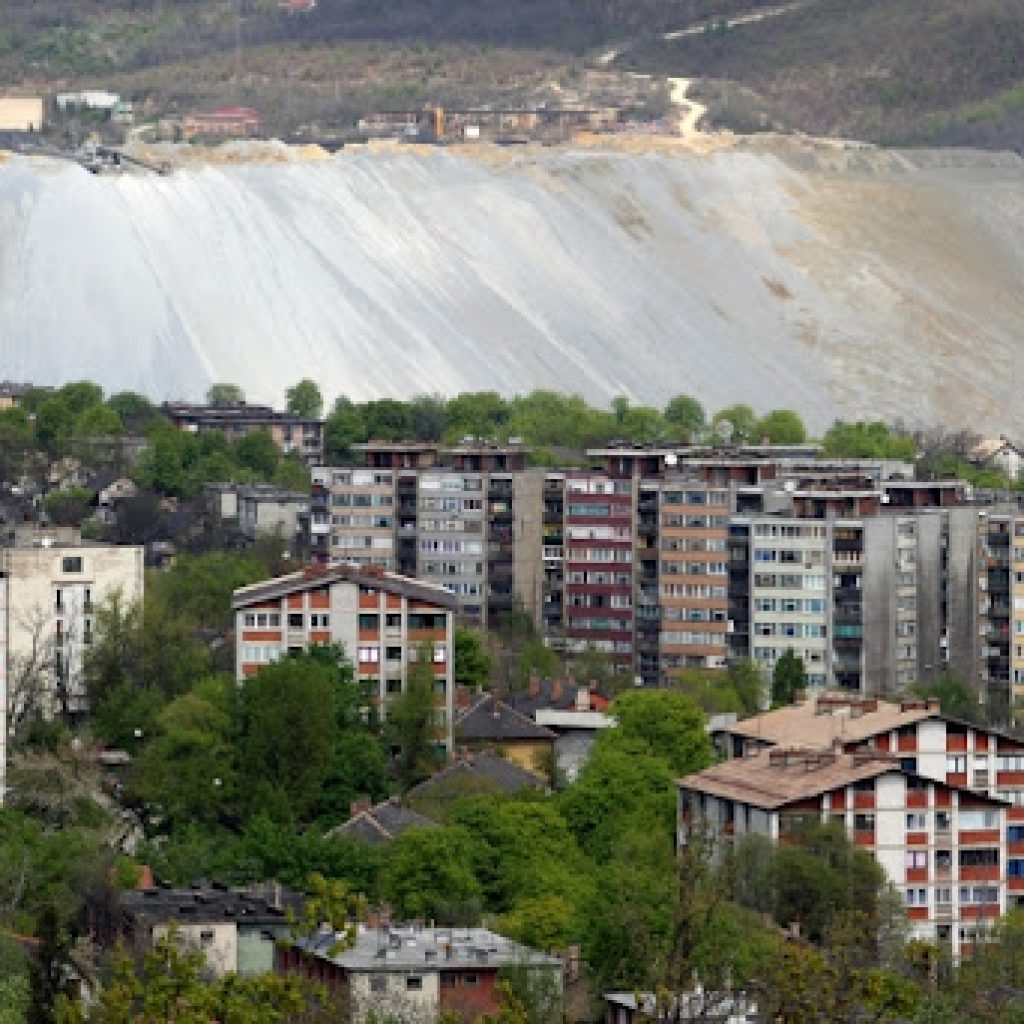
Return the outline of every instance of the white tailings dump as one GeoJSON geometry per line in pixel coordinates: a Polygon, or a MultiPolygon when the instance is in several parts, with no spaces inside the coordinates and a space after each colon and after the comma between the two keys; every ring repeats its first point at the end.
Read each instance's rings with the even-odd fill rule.
{"type": "Polygon", "coordinates": [[[0,377],[49,383],[88,377],[111,389],[139,389],[156,398],[200,398],[211,381],[237,381],[252,400],[280,401],[287,386],[306,375],[319,381],[327,400],[481,389],[521,392],[540,387],[577,391],[602,404],[621,392],[638,402],[661,403],[678,391],[696,394],[709,408],[743,400],[760,409],[792,406],[820,429],[834,416],[902,416],[905,420],[1024,432],[1024,165],[1014,157],[971,153],[902,154],[771,138],[706,153],[655,141],[575,149],[350,151],[320,162],[187,165],[171,175],[92,176],[75,166],[13,158],[0,165],[0,377]]]}

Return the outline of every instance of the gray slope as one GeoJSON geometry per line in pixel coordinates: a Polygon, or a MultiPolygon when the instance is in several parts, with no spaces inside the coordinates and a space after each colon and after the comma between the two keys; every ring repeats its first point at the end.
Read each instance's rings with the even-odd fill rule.
{"type": "Polygon", "coordinates": [[[541,387],[578,391],[601,403],[620,393],[655,404],[682,390],[699,395],[709,407],[745,400],[759,409],[794,406],[819,428],[836,415],[884,415],[1024,432],[1024,414],[1015,398],[1024,379],[1024,171],[1019,160],[987,154],[887,154],[777,142],[753,143],[716,153],[549,150],[473,156],[441,151],[347,153],[322,163],[198,167],[163,177],[95,178],[78,169],[13,160],[0,166],[0,376],[51,382],[90,376],[111,389],[134,388],[158,397],[198,397],[212,380],[238,381],[252,399],[280,400],[286,386],[305,375],[319,380],[328,399],[496,388],[509,393],[541,387]]]}

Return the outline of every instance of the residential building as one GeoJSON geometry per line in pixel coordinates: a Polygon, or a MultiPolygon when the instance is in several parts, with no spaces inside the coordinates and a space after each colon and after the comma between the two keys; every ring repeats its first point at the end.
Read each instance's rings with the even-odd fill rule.
{"type": "Polygon", "coordinates": [[[301,914],[304,897],[273,883],[268,883],[244,889],[199,885],[187,889],[151,888],[119,892],[112,912],[104,912],[95,929],[107,946],[119,939],[139,955],[148,951],[174,927],[180,943],[204,952],[208,971],[218,977],[230,974],[253,976],[273,971],[275,945],[287,937],[292,927],[288,916],[301,914]]]}
{"type": "Polygon", "coordinates": [[[754,1024],[761,1019],[755,1002],[741,993],[707,993],[699,983],[692,991],[676,996],[651,992],[608,992],[603,995],[606,1009],[605,1024],[647,1024],[651,1022],[670,1022],[677,1024],[688,1022],[705,1022],[709,1024],[754,1024]]]}
{"type": "Polygon", "coordinates": [[[269,484],[248,484],[219,483],[205,485],[208,502],[214,515],[221,520],[234,523],[242,534],[251,539],[277,536],[287,544],[302,542],[310,509],[310,495],[303,492],[288,491],[269,484]]]}
{"type": "Polygon", "coordinates": [[[344,563],[331,567],[319,566],[235,590],[233,597],[236,643],[236,677],[240,683],[256,673],[261,666],[313,644],[341,644],[354,663],[357,679],[366,686],[385,720],[389,700],[406,689],[410,664],[427,651],[435,683],[438,717],[436,738],[439,753],[452,750],[453,698],[453,623],[456,601],[444,588],[389,572],[377,566],[358,566],[344,563]]]}
{"type": "Polygon", "coordinates": [[[82,90],[75,92],[65,92],[57,93],[55,99],[55,106],[62,112],[70,110],[100,110],[110,112],[122,101],[119,94],[103,90],[82,90]]]}
{"type": "Polygon", "coordinates": [[[76,531],[16,530],[11,546],[0,549],[0,588],[4,593],[6,624],[4,662],[7,693],[6,710],[16,716],[32,710],[76,718],[89,709],[82,674],[83,653],[93,639],[94,608],[116,595],[125,607],[143,599],[143,547],[82,542],[76,531]]]}
{"type": "Polygon", "coordinates": [[[472,751],[490,751],[529,771],[542,775],[549,775],[553,764],[555,733],[492,695],[480,695],[455,721],[455,741],[459,747],[472,751]]]}
{"type": "Polygon", "coordinates": [[[203,137],[222,138],[252,137],[259,134],[261,121],[259,113],[254,109],[246,107],[226,107],[207,112],[193,112],[186,116],[182,123],[182,135],[187,139],[203,137]]]}
{"type": "Polygon", "coordinates": [[[546,788],[547,780],[537,773],[523,768],[509,760],[487,751],[466,752],[461,750],[456,752],[453,762],[409,790],[405,797],[407,804],[433,820],[444,820],[445,814],[452,804],[469,796],[513,795],[526,790],[546,788]]]}
{"type": "Polygon", "coordinates": [[[378,845],[389,842],[411,828],[427,828],[438,827],[436,822],[403,805],[395,797],[373,806],[367,798],[352,802],[349,820],[327,832],[325,838],[344,836],[358,839],[371,845],[378,845]]]}
{"type": "Polygon", "coordinates": [[[1012,481],[1019,480],[1024,470],[1024,451],[1004,436],[981,439],[971,450],[968,455],[969,460],[974,464],[995,469],[1012,481]]]}
{"type": "Polygon", "coordinates": [[[0,382],[0,410],[20,407],[26,394],[32,391],[51,392],[55,389],[51,387],[34,385],[26,383],[17,383],[5,380],[0,382]]]}
{"type": "Polygon", "coordinates": [[[509,702],[517,711],[530,716],[537,724],[554,733],[554,766],[557,778],[569,783],[574,782],[587,759],[594,741],[601,730],[614,727],[618,722],[608,712],[612,702],[599,694],[594,684],[577,685],[571,674],[567,679],[542,679],[535,674],[531,674],[526,690],[508,697],[509,702]]]}
{"type": "Polygon", "coordinates": [[[42,130],[44,122],[44,100],[40,97],[0,97],[0,133],[36,133],[42,130]]]}
{"type": "Polygon", "coordinates": [[[283,974],[298,974],[315,979],[330,991],[347,994],[348,1012],[353,1024],[386,1018],[400,1024],[434,1024],[442,1013],[455,1012],[472,1021],[485,1014],[497,1014],[500,1008],[498,987],[499,971],[510,966],[528,972],[533,989],[551,994],[552,1001],[561,1004],[563,962],[483,928],[438,928],[409,924],[372,927],[360,924],[353,947],[336,952],[339,936],[332,932],[308,939],[295,939],[278,947],[276,970],[283,974]]]}
{"type": "Polygon", "coordinates": [[[160,410],[180,429],[194,433],[210,430],[219,430],[234,442],[254,430],[265,429],[284,454],[297,453],[310,467],[323,462],[323,440],[324,420],[306,417],[285,411],[276,411],[268,406],[248,404],[244,402],[212,406],[173,402],[164,402],[160,410]]]}
{"type": "Polygon", "coordinates": [[[939,945],[956,957],[968,951],[974,940],[1019,900],[1010,883],[1024,883],[1024,844],[1014,837],[1024,829],[1008,826],[1008,803],[983,793],[906,769],[897,755],[870,750],[848,753],[835,749],[778,746],[749,757],[732,759],[679,780],[679,843],[687,843],[691,827],[709,828],[723,841],[731,842],[748,835],[759,835],[779,843],[796,836],[810,822],[838,822],[852,841],[871,853],[904,900],[913,936],[939,945]]]}
{"type": "Polygon", "coordinates": [[[367,462],[365,467],[322,467],[314,469],[311,520],[311,547],[318,562],[342,560],[382,566],[443,586],[457,597],[460,617],[468,623],[484,627],[496,624],[502,615],[521,605],[538,621],[543,591],[539,559],[543,471],[528,468],[523,446],[468,443],[446,449],[434,444],[375,442],[355,446],[367,462]]]}

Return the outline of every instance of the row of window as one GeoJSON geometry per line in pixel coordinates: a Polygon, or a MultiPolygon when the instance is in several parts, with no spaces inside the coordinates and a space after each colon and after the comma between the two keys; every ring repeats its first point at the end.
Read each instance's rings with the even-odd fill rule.
{"type": "Polygon", "coordinates": [[[754,587],[765,589],[782,589],[825,590],[825,575],[815,574],[759,574],[754,575],[754,587]]]}
{"type": "Polygon", "coordinates": [[[609,540],[628,541],[632,539],[630,527],[606,526],[599,527],[583,526],[566,526],[566,536],[570,541],[593,540],[609,540]]]}
{"type": "Polygon", "coordinates": [[[774,612],[804,614],[819,614],[824,612],[825,606],[825,600],[821,598],[757,597],[754,601],[754,609],[758,612],[774,612]]]}
{"type": "Polygon", "coordinates": [[[725,528],[728,524],[728,517],[719,515],[703,515],[663,513],[662,518],[662,526],[672,528],[725,528]]]}
{"type": "Polygon", "coordinates": [[[391,550],[393,546],[392,538],[388,536],[382,537],[349,535],[345,534],[333,534],[331,539],[332,547],[344,550],[391,550]]]}
{"type": "Polygon", "coordinates": [[[727,587],[713,584],[701,584],[665,582],[660,585],[660,593],[662,597],[675,598],[725,599],[729,596],[727,587]]]}
{"type": "Polygon", "coordinates": [[[723,490],[710,490],[706,491],[663,491],[663,503],[667,505],[690,505],[697,506],[702,505],[719,506],[724,507],[728,505],[728,492],[723,490]]]}
{"type": "MultiPolygon", "coordinates": [[[[381,647],[374,645],[362,645],[357,648],[357,659],[360,664],[378,664],[381,659],[381,647]]],[[[435,664],[444,664],[447,660],[447,648],[443,645],[433,645],[431,660],[435,664]]],[[[384,652],[385,660],[392,661],[400,661],[402,657],[402,648],[397,646],[386,646],[384,652]]],[[[420,653],[417,647],[411,646],[407,653],[409,661],[417,661],[420,653]]]]}
{"type": "Polygon", "coordinates": [[[616,573],[600,571],[570,571],[565,574],[565,580],[566,584],[587,585],[607,585],[630,586],[632,582],[632,576],[627,573],[616,573]]]}
{"type": "Polygon", "coordinates": [[[393,524],[393,517],[389,515],[333,515],[330,520],[332,526],[343,527],[390,529],[393,524]]]}
{"type": "Polygon", "coordinates": [[[688,538],[662,537],[661,550],[671,551],[696,552],[726,552],[726,543],[725,539],[707,538],[688,538]]]}
{"type": "Polygon", "coordinates": [[[757,523],[754,527],[754,536],[760,538],[788,538],[792,539],[805,538],[814,538],[821,539],[827,537],[827,527],[819,525],[807,524],[775,524],[757,523]]]}
{"type": "Polygon", "coordinates": [[[827,628],[819,623],[757,623],[754,628],[754,635],[764,637],[774,637],[818,639],[827,637],[827,628]]]}
{"type": "Polygon", "coordinates": [[[441,540],[428,538],[420,541],[419,547],[420,551],[427,553],[465,554],[476,555],[483,554],[483,543],[479,541],[469,541],[445,539],[441,540]]]}
{"type": "Polygon", "coordinates": [[[690,562],[661,561],[661,572],[666,575],[717,576],[727,576],[728,568],[727,563],[722,561],[690,562]]]}
{"type": "Polygon", "coordinates": [[[627,480],[587,479],[571,479],[566,481],[565,489],[567,493],[590,494],[632,494],[632,483],[627,480]]]}
{"type": "Polygon", "coordinates": [[[725,636],[721,633],[694,631],[684,631],[666,630],[661,633],[661,642],[665,644],[692,645],[711,645],[724,646],[725,636]]]}
{"type": "Polygon", "coordinates": [[[393,482],[393,473],[380,473],[363,470],[353,470],[351,471],[339,471],[332,473],[332,484],[341,485],[368,486],[372,485],[381,486],[391,486],[393,482]]]}
{"type": "Polygon", "coordinates": [[[419,502],[419,509],[427,511],[439,511],[455,513],[462,511],[483,511],[483,498],[421,498],[419,502]]]}
{"type": "Polygon", "coordinates": [[[434,476],[421,476],[419,483],[420,490],[462,491],[471,492],[482,491],[482,480],[478,477],[434,476]]]}
{"type": "Polygon", "coordinates": [[[332,494],[330,503],[334,507],[355,507],[359,508],[382,507],[393,507],[394,501],[391,495],[356,493],[358,494],[332,494]]]}
{"type": "MultiPolygon", "coordinates": [[[[960,905],[973,905],[996,904],[1000,901],[998,887],[992,886],[961,886],[958,891],[960,905]]],[[[921,887],[909,887],[904,890],[904,901],[907,907],[921,907],[928,906],[928,889],[921,887]]],[[[952,900],[952,889],[948,887],[936,887],[935,892],[935,904],[950,904],[952,900]]]]}
{"type": "Polygon", "coordinates": [[[607,549],[609,548],[575,547],[567,551],[567,559],[577,562],[632,563],[633,559],[633,551],[627,548],[607,549]]]}

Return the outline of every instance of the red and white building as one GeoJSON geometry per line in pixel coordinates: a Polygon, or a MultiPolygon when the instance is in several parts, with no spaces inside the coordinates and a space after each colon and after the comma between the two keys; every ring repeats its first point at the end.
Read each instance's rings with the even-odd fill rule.
{"type": "Polygon", "coordinates": [[[246,107],[225,107],[208,112],[194,112],[186,116],[182,123],[182,132],[185,138],[205,137],[226,138],[258,136],[260,129],[260,115],[256,110],[246,107]]]}
{"type": "Polygon", "coordinates": [[[302,571],[235,590],[232,605],[235,614],[236,676],[239,683],[256,674],[262,666],[315,644],[340,644],[354,664],[357,678],[368,686],[372,700],[386,719],[388,700],[405,690],[410,664],[429,651],[438,705],[438,746],[448,753],[452,750],[454,617],[458,600],[443,588],[385,571],[379,567],[343,564],[328,568],[315,566],[302,571]]]}
{"type": "Polygon", "coordinates": [[[731,759],[679,780],[679,843],[685,843],[692,823],[701,822],[719,836],[732,839],[757,833],[779,843],[797,835],[809,821],[838,822],[853,842],[871,852],[903,899],[915,937],[938,943],[958,956],[967,953],[978,935],[1015,903],[1024,887],[1011,887],[1011,882],[1024,880],[1012,872],[1024,868],[1024,842],[1015,840],[1005,801],[906,771],[896,756],[867,750],[853,753],[777,746],[748,757],[731,759]]]}

